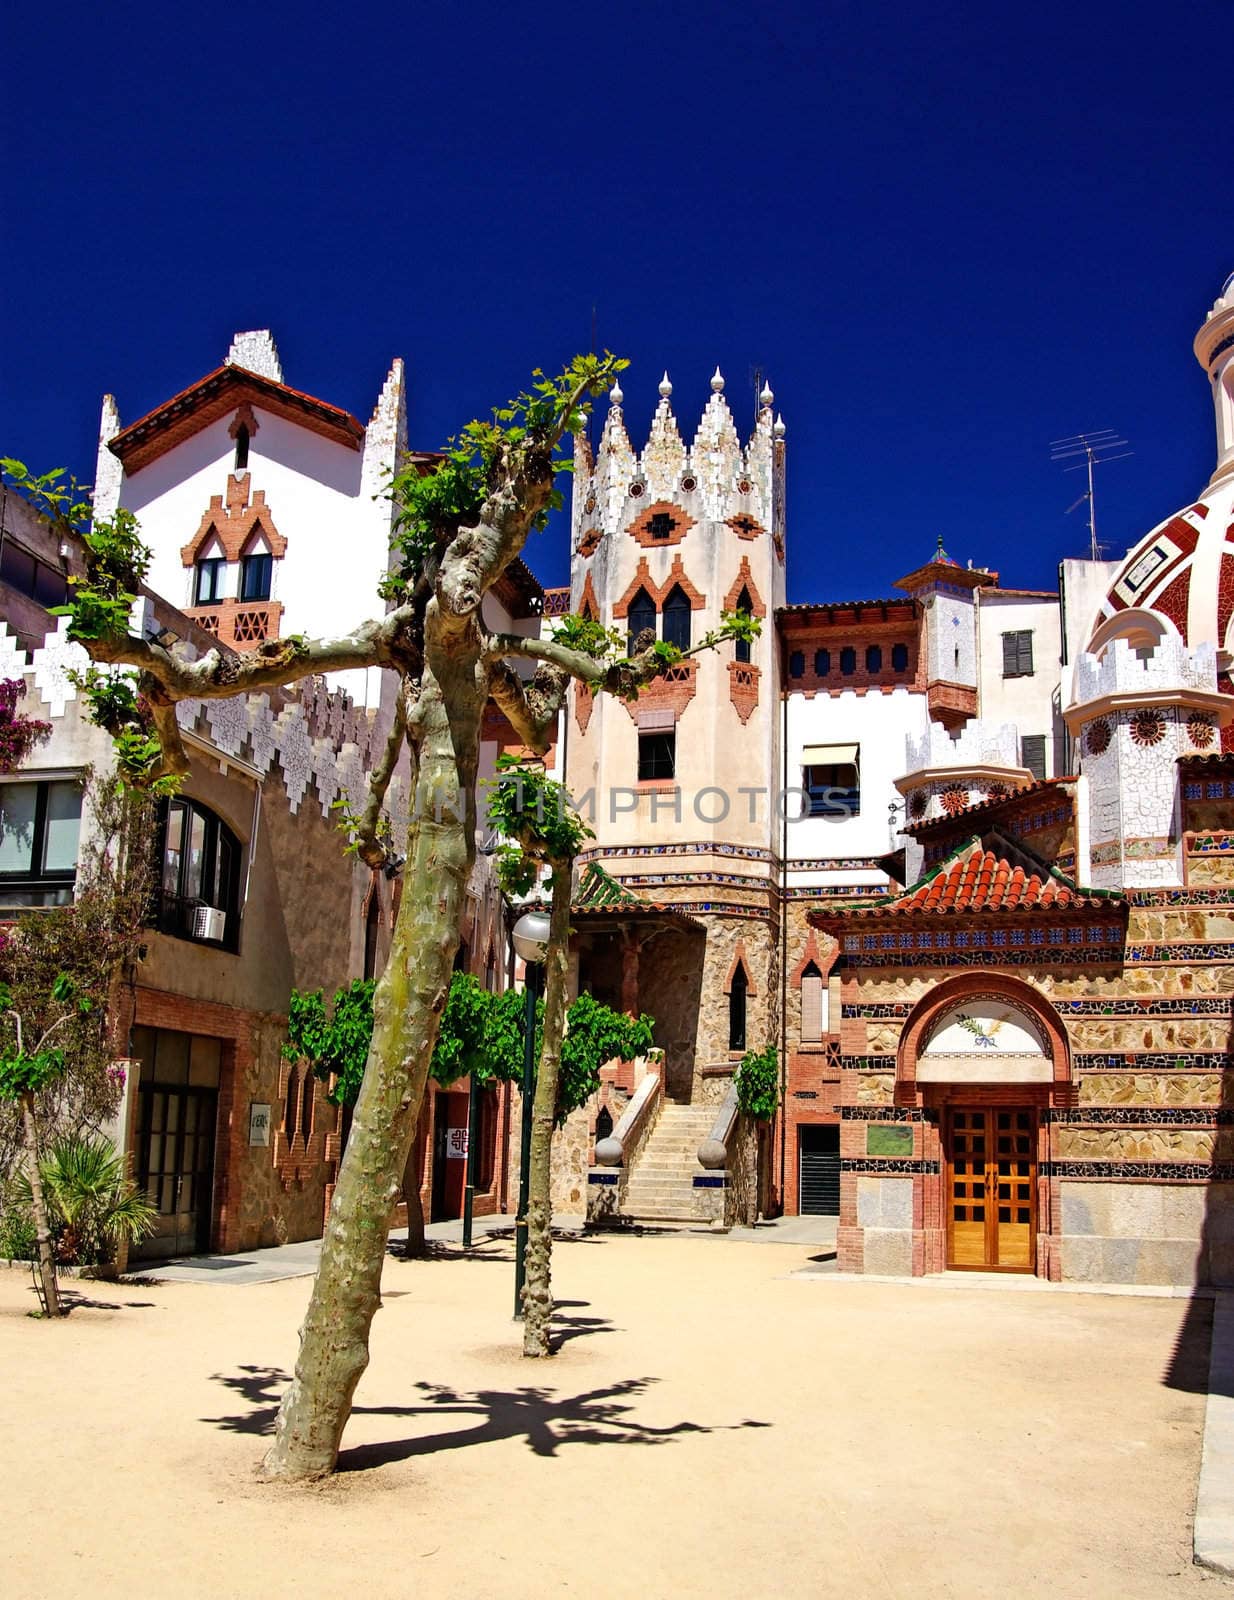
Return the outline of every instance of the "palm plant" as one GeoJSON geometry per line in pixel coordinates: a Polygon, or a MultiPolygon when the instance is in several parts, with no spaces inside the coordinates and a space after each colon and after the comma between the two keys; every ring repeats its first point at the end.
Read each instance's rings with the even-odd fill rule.
{"type": "MultiPolygon", "coordinates": [[[[122,1242],[133,1243],[153,1232],[157,1213],[147,1196],[128,1176],[127,1161],[104,1136],[82,1136],[56,1139],[40,1159],[39,1171],[56,1238],[59,1258],[82,1265],[96,1265],[110,1258],[122,1242]]],[[[22,1183],[23,1196],[29,1189],[28,1176],[22,1183]]]]}

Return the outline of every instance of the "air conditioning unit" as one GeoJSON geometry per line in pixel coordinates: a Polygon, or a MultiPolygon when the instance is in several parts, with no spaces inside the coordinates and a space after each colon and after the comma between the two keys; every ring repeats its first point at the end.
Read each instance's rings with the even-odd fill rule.
{"type": "Polygon", "coordinates": [[[219,942],[224,939],[226,926],[226,913],[220,909],[207,906],[199,906],[194,909],[192,933],[194,938],[219,942]]]}

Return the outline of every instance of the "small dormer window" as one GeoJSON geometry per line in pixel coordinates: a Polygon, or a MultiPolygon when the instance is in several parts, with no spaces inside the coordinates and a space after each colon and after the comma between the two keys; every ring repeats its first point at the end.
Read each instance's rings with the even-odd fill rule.
{"type": "Polygon", "coordinates": [[[272,554],[258,544],[241,558],[240,599],[245,602],[267,601],[271,597],[272,575],[272,554]]]}
{"type": "Polygon", "coordinates": [[[234,470],[238,472],[246,469],[248,465],[250,438],[249,427],[242,422],[237,428],[235,434],[235,449],[234,470]]]}
{"type": "Polygon", "coordinates": [[[194,604],[198,606],[218,604],[223,598],[223,586],[226,563],[224,558],[211,556],[197,561],[195,571],[194,604]]]}

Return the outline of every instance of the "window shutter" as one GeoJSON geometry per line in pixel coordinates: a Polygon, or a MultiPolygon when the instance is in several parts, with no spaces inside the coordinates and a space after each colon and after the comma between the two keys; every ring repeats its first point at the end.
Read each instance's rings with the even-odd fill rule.
{"type": "Polygon", "coordinates": [[[1018,655],[1017,644],[1017,635],[1011,631],[1002,634],[1003,654],[1003,677],[1016,676],[1018,655]]]}
{"type": "Polygon", "coordinates": [[[1045,735],[1034,735],[1021,737],[1021,764],[1032,772],[1033,776],[1040,781],[1045,779],[1045,735]]]}
{"type": "Polygon", "coordinates": [[[1018,663],[1018,670],[1021,675],[1033,675],[1032,633],[1030,629],[1019,632],[1017,657],[1018,663]]]}
{"type": "Polygon", "coordinates": [[[803,976],[801,984],[801,1043],[819,1043],[822,1039],[822,978],[817,972],[811,972],[803,976]]]}

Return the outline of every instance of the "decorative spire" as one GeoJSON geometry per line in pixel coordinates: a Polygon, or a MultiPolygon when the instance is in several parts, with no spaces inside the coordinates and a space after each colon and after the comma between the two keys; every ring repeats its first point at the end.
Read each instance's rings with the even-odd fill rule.
{"type": "Polygon", "coordinates": [[[765,381],[759,396],[760,405],[764,408],[769,408],[772,404],[774,400],[774,394],[768,382],[765,381]]]}
{"type": "Polygon", "coordinates": [[[624,398],[624,394],[620,387],[619,382],[615,381],[612,386],[609,392],[610,407],[620,409],[624,398]]]}
{"type": "Polygon", "coordinates": [[[781,415],[777,414],[773,428],[773,435],[775,439],[781,441],[785,439],[786,435],[786,426],[781,415]]]}
{"type": "Polygon", "coordinates": [[[655,498],[668,498],[674,494],[686,464],[686,452],[671,405],[672,384],[666,371],[659,385],[660,398],[652,422],[647,442],[640,459],[650,493],[655,498]]]}
{"type": "Polygon", "coordinates": [[[937,548],[933,560],[937,562],[944,562],[950,565],[955,565],[957,564],[949,554],[945,551],[943,539],[941,533],[937,538],[937,548]]]}
{"type": "Polygon", "coordinates": [[[725,385],[725,380],[717,364],[717,367],[710,381],[711,388],[714,393],[719,394],[723,392],[725,385]]]}
{"type": "Polygon", "coordinates": [[[238,366],[246,370],[279,383],[283,384],[283,372],[278,352],[269,328],[235,333],[225,364],[238,366]]]}
{"type": "Polygon", "coordinates": [[[659,385],[659,393],[662,398],[666,400],[670,398],[673,391],[673,387],[668,374],[666,369],[659,385]]]}

